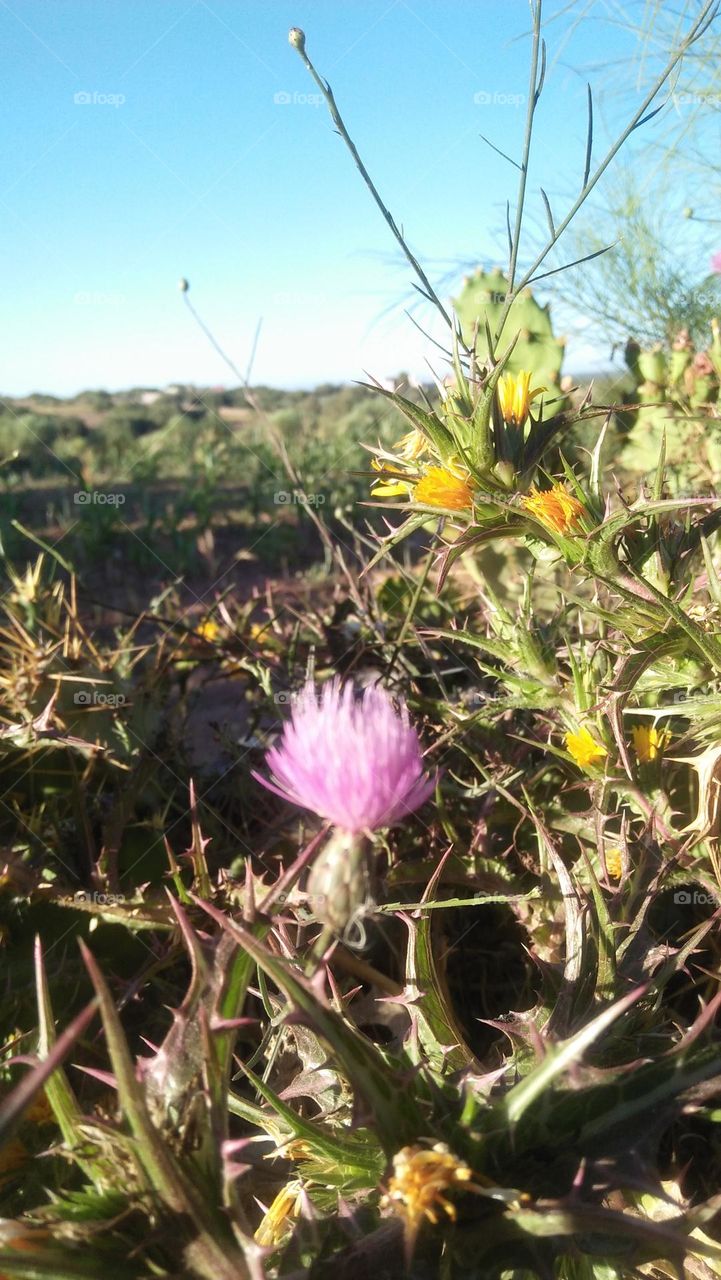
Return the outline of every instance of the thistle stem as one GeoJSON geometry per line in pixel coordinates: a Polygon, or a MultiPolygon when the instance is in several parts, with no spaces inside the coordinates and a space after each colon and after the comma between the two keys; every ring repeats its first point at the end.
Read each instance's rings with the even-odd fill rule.
{"type": "MultiPolygon", "coordinates": [[[[533,13],[533,38],[529,78],[529,89],[523,153],[520,170],[518,197],[514,230],[512,238],[509,268],[508,292],[513,292],[521,236],[528,171],[535,113],[540,87],[538,83],[538,71],[539,49],[542,43],[540,38],[542,7],[542,0],[537,0],[533,13]]],[[[500,340],[500,330],[496,336],[496,340],[500,340]]]]}
{"type": "Polygon", "coordinates": [[[392,653],[386,675],[386,681],[390,680],[391,674],[404,642],[422,593],[425,587],[436,551],[432,548],[423,566],[422,572],[410,602],[392,653]]]}
{"type": "Polygon", "coordinates": [[[437,308],[448,326],[453,330],[453,322],[420,264],[406,242],[391,213],[384,203],[348,132],[338,109],[331,87],[317,72],[306,51],[304,42],[294,44],[307,69],[323,95],[335,127],[349,151],[369,191],[404,255],[421,282],[425,295],[437,308]]]}

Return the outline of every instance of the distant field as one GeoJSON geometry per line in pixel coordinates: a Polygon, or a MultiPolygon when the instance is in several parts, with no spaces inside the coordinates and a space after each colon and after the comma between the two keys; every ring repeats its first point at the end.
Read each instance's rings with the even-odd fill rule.
{"type": "MultiPolygon", "coordinates": [[[[32,553],[29,535],[52,547],[65,563],[82,573],[83,590],[94,598],[110,585],[114,599],[135,611],[163,584],[181,576],[189,582],[217,573],[243,592],[269,574],[295,573],[322,557],[322,544],[311,515],[318,506],[337,531],[353,511],[378,528],[378,509],[356,506],[369,498],[370,459],[362,444],[390,446],[408,427],[400,412],[362,386],[328,384],[309,392],[254,388],[250,406],[244,391],[183,387],[122,392],[89,391],[69,400],[43,395],[3,400],[0,415],[0,483],[4,500],[0,528],[4,549],[11,560],[32,553]]],[[[594,397],[599,402],[621,398],[623,389],[611,375],[595,382],[594,397]]],[[[581,437],[575,434],[564,442],[570,457],[581,437]]],[[[431,384],[416,394],[438,398],[431,384]]]]}

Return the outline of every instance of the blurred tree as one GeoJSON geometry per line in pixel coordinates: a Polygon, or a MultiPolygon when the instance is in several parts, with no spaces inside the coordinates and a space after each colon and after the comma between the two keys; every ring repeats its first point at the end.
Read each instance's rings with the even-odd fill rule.
{"type": "Polygon", "coordinates": [[[610,251],[560,276],[556,284],[566,305],[588,317],[599,332],[615,345],[624,344],[631,335],[644,345],[671,341],[682,328],[688,330],[695,344],[702,348],[710,339],[710,321],[721,312],[721,276],[709,270],[708,254],[665,178],[648,185],[627,170],[604,209],[586,216],[575,235],[576,255],[581,256],[612,244],[610,251]]]}
{"type": "MultiPolygon", "coordinates": [[[[594,337],[599,331],[614,344],[623,344],[631,334],[644,345],[669,341],[684,328],[700,348],[710,341],[710,319],[721,312],[721,277],[712,270],[711,258],[721,247],[721,152],[718,145],[721,122],[721,27],[717,16],[682,60],[668,89],[660,118],[664,127],[635,140],[609,199],[607,189],[580,215],[573,239],[575,258],[613,244],[610,252],[554,280],[554,289],[569,313],[571,325],[588,316],[594,337]]],[[[606,64],[604,93],[616,105],[648,88],[690,21],[699,16],[700,0],[681,0],[673,5],[657,0],[631,0],[610,12],[605,0],[584,0],[570,5],[564,0],[554,17],[571,17],[566,37],[572,36],[574,27],[592,20],[610,21],[627,35],[628,54],[606,64]]]]}

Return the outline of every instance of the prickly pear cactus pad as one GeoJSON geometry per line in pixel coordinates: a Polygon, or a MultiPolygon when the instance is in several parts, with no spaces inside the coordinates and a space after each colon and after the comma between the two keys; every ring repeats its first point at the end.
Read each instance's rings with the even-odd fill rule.
{"type": "MultiPolygon", "coordinates": [[[[554,336],[549,306],[540,306],[531,289],[523,289],[510,310],[499,339],[499,350],[509,343],[515,334],[519,335],[506,367],[509,373],[519,373],[523,370],[530,371],[536,384],[545,384],[550,395],[559,387],[565,340],[554,336]]],[[[476,351],[481,361],[487,358],[488,350],[485,332],[485,320],[494,334],[500,319],[508,288],[507,278],[498,267],[487,273],[479,269],[472,275],[465,278],[460,292],[454,300],[454,306],[460,321],[464,340],[470,344],[476,331],[476,351]]]]}
{"type": "Polygon", "coordinates": [[[686,329],[679,331],[667,348],[662,342],[644,351],[632,338],[626,346],[626,360],[636,383],[634,397],[638,408],[627,415],[630,426],[620,458],[621,468],[634,475],[648,475],[654,472],[664,450],[667,484],[677,493],[694,488],[699,492],[715,492],[721,483],[721,420],[719,416],[719,325],[715,320],[711,328],[711,341],[707,349],[696,350],[686,329]]]}

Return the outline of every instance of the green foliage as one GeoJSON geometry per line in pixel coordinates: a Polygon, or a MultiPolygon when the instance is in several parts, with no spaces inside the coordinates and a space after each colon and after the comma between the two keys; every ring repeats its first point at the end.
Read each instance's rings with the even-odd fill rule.
{"type": "Polygon", "coordinates": [[[609,199],[582,219],[575,241],[579,258],[595,250],[600,255],[560,278],[558,289],[570,314],[594,325],[593,331],[618,348],[632,335],[647,349],[659,341],[668,348],[681,330],[686,330],[697,347],[707,343],[711,321],[721,310],[721,277],[709,272],[711,236],[704,243],[685,206],[685,190],[666,168],[654,181],[642,181],[637,168],[627,167],[609,199]]]}
{"type": "Polygon", "coordinates": [[[202,551],[212,519],[238,543],[254,544],[261,536],[267,561],[279,565],[298,541],[294,530],[302,527],[302,543],[312,549],[314,535],[304,494],[329,511],[347,512],[355,501],[367,495],[368,458],[361,441],[391,443],[403,431],[403,418],[393,410],[383,410],[364,388],[327,386],[311,392],[257,392],[268,418],[258,420],[241,393],[167,392],[145,404],[145,392],[115,396],[89,392],[68,403],[57,400],[40,414],[42,398],[31,397],[32,411],[12,401],[0,421],[0,483],[6,494],[0,532],[8,553],[23,554],[24,543],[11,523],[11,516],[51,541],[62,535],[65,557],[81,568],[116,557],[156,574],[169,564],[179,575],[205,568],[202,551]],[[277,450],[280,439],[295,473],[290,480],[277,450]],[[78,508],[76,492],[100,493],[101,498],[78,508]],[[290,495],[280,506],[276,494],[290,495]]]}
{"type": "Polygon", "coordinates": [[[61,414],[16,411],[12,409],[0,415],[0,456],[6,463],[4,473],[12,479],[21,476],[38,477],[61,469],[61,459],[77,446],[88,433],[82,418],[61,414]]]}

